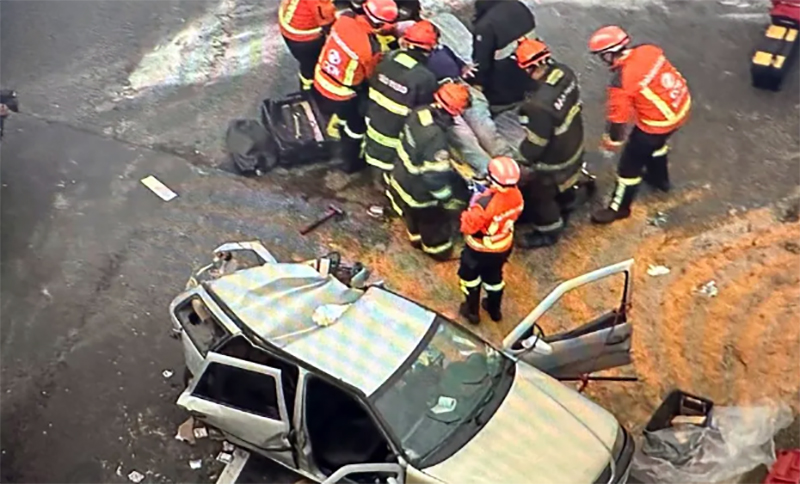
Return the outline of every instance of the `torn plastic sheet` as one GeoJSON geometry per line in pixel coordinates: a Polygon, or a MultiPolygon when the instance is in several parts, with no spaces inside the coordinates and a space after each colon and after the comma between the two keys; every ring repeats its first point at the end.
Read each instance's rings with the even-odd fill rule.
{"type": "Polygon", "coordinates": [[[632,462],[631,475],[640,482],[647,483],[681,484],[688,483],[719,483],[733,479],[762,464],[769,466],[776,458],[773,437],[778,432],[792,423],[791,409],[785,403],[763,402],[751,407],[714,407],[712,411],[711,426],[680,425],[648,433],[645,445],[637,448],[632,462]]]}

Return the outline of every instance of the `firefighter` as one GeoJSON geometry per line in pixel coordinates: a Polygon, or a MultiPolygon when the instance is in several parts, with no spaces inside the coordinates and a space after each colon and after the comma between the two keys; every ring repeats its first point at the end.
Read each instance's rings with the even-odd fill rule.
{"type": "Polygon", "coordinates": [[[616,187],[608,206],[592,213],[592,222],[599,224],[607,224],[630,216],[630,208],[642,180],[658,190],[666,192],[670,189],[667,160],[668,140],[688,119],[691,105],[691,97],[686,80],[666,58],[662,49],[652,44],[630,46],[630,36],[618,26],[608,26],[600,29],[593,34],[589,42],[589,50],[611,68],[612,78],[608,88],[607,111],[607,127],[602,139],[602,147],[609,151],[616,151],[625,143],[618,165],[616,187]],[[627,123],[633,120],[635,124],[625,144],[627,123]]]}
{"type": "Polygon", "coordinates": [[[412,110],[402,130],[397,148],[398,159],[388,180],[386,195],[394,211],[404,220],[411,243],[436,260],[448,260],[452,254],[454,229],[452,211],[464,208],[468,193],[464,180],[452,169],[447,134],[447,130],[453,125],[453,117],[462,114],[469,102],[469,89],[465,84],[446,83],[436,91],[433,103],[412,110]]]}
{"type": "Polygon", "coordinates": [[[522,37],[535,39],[535,19],[531,9],[519,0],[476,0],[475,10],[473,59],[477,65],[472,84],[482,90],[495,112],[500,112],[513,108],[515,104],[523,100],[531,82],[528,76],[518,68],[513,58],[518,40],[522,37]]]}
{"type": "Polygon", "coordinates": [[[405,31],[400,41],[401,49],[387,54],[378,65],[369,83],[369,98],[366,121],[367,125],[365,148],[365,159],[376,174],[375,181],[385,181],[392,170],[397,153],[398,139],[406,118],[413,108],[432,103],[438,86],[436,76],[425,66],[428,57],[437,44],[439,35],[437,30],[429,21],[420,21],[405,31]]]}
{"type": "Polygon", "coordinates": [[[336,10],[331,0],[282,0],[278,12],[280,30],[286,44],[291,53],[300,65],[299,76],[301,90],[309,91],[313,84],[314,70],[321,51],[325,43],[325,34],[335,20],[336,10]]]}
{"type": "Polygon", "coordinates": [[[364,15],[342,15],[336,20],[328,37],[316,65],[313,86],[320,109],[338,123],[342,159],[344,163],[343,170],[348,173],[353,173],[367,167],[361,155],[361,148],[366,129],[366,123],[360,107],[361,99],[366,96],[367,82],[381,57],[381,50],[376,38],[377,33],[390,28],[397,18],[398,12],[394,0],[367,0],[364,4],[364,15]]]}
{"type": "Polygon", "coordinates": [[[569,67],[554,60],[547,45],[539,40],[525,39],[519,43],[515,56],[520,69],[526,72],[535,81],[535,88],[525,99],[519,108],[519,122],[524,127],[526,136],[519,148],[523,161],[523,174],[520,187],[525,198],[525,212],[519,222],[531,222],[533,231],[520,236],[519,247],[532,248],[549,246],[556,243],[565,226],[562,214],[581,177],[584,148],[583,138],[584,134],[579,89],[577,77],[569,67]]]}
{"type": "Polygon", "coordinates": [[[488,188],[472,197],[468,209],[461,214],[461,231],[464,235],[466,245],[461,254],[461,260],[458,272],[462,291],[466,296],[466,301],[460,305],[459,312],[471,325],[480,323],[479,306],[482,283],[487,294],[481,305],[493,321],[498,322],[502,320],[501,305],[504,285],[502,270],[512,251],[514,236],[514,225],[524,209],[524,202],[521,192],[516,186],[520,178],[520,167],[511,157],[496,157],[490,161],[488,169],[488,188]]]}

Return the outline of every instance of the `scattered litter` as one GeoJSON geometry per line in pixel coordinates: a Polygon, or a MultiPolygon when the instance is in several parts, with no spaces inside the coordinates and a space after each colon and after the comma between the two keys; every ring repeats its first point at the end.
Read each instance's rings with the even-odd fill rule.
{"type": "Polygon", "coordinates": [[[383,206],[377,205],[372,205],[374,206],[370,206],[368,210],[368,214],[374,218],[380,218],[384,216],[385,210],[383,206]]]}
{"type": "Polygon", "coordinates": [[[223,451],[226,452],[231,453],[235,450],[235,446],[229,442],[228,441],[224,441],[223,444],[223,451]]]}
{"type": "Polygon", "coordinates": [[[120,476],[124,475],[122,473],[122,466],[120,463],[116,469],[116,475],[120,476]]]}
{"type": "Polygon", "coordinates": [[[151,175],[142,179],[141,182],[163,200],[166,202],[170,201],[178,196],[177,194],[153,176],[151,175]]]}
{"type": "Polygon", "coordinates": [[[51,299],[53,298],[47,287],[43,287],[40,293],[49,299],[51,299]]]}
{"type": "Polygon", "coordinates": [[[697,291],[702,294],[712,298],[717,296],[719,291],[714,280],[711,280],[705,284],[700,287],[697,291]]]}
{"type": "Polygon", "coordinates": [[[663,212],[658,211],[655,215],[647,220],[648,225],[658,227],[662,227],[666,224],[668,220],[667,215],[663,212]]]}
{"type": "Polygon", "coordinates": [[[194,470],[200,469],[202,466],[202,461],[201,459],[197,459],[195,460],[190,460],[189,463],[190,468],[194,470]]]}
{"type": "Polygon", "coordinates": [[[647,271],[648,275],[655,277],[665,275],[670,273],[670,269],[665,266],[661,265],[649,265],[647,271]]]}
{"type": "Polygon", "coordinates": [[[711,189],[712,185],[709,183],[705,183],[707,184],[704,184],[702,188],[707,190],[711,189]]]}
{"type": "Polygon", "coordinates": [[[175,439],[180,441],[187,442],[192,445],[196,444],[195,443],[195,437],[193,432],[194,422],[194,417],[190,417],[178,427],[175,439]]]}
{"type": "Polygon", "coordinates": [[[221,452],[217,455],[216,460],[227,464],[228,464],[232,461],[233,457],[231,453],[225,452],[221,452]]]}
{"type": "Polygon", "coordinates": [[[137,484],[141,482],[145,477],[144,475],[139,472],[135,470],[133,470],[127,476],[129,480],[137,484]]]}
{"type": "Polygon", "coordinates": [[[193,434],[196,439],[200,439],[208,437],[208,432],[206,428],[204,427],[198,427],[193,430],[193,434]]]}
{"type": "Polygon", "coordinates": [[[166,369],[162,371],[162,376],[166,379],[168,379],[172,377],[174,373],[172,370],[166,369]]]}

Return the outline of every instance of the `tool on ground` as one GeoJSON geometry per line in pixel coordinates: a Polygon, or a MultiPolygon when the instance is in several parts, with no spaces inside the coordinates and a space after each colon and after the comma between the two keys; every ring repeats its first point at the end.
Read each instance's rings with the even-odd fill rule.
{"type": "Polygon", "coordinates": [[[341,209],[333,205],[329,205],[328,211],[324,216],[302,229],[300,232],[301,235],[306,235],[320,226],[324,223],[333,218],[336,217],[340,219],[345,216],[345,212],[341,209]]]}

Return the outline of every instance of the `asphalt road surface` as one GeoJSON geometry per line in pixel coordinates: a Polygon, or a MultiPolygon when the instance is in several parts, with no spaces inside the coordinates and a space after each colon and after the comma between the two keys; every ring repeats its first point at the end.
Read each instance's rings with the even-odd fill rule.
{"type": "MultiPolygon", "coordinates": [[[[206,262],[209,250],[224,240],[261,238],[284,257],[309,257],[326,249],[296,235],[297,219],[313,219],[334,194],[318,191],[301,196],[307,185],[245,180],[214,170],[221,162],[220,138],[228,119],[255,114],[259,99],[292,91],[294,67],[276,36],[276,1],[2,1],[0,10],[0,85],[18,90],[24,114],[12,116],[0,149],[2,188],[0,365],[2,369],[2,481],[13,482],[126,482],[129,471],[138,470],[152,482],[209,481],[222,467],[212,461],[217,445],[206,441],[193,448],[174,440],[175,429],[185,417],[174,403],[181,390],[182,357],[178,343],[168,337],[167,307],[193,267],[206,262]],[[138,182],[152,173],[178,193],[179,198],[165,203],[138,182]],[[205,458],[202,470],[190,470],[189,459],[205,458]]],[[[590,138],[599,136],[604,73],[582,50],[590,31],[604,23],[621,22],[639,39],[660,43],[688,78],[696,97],[692,123],[675,141],[686,162],[675,158],[673,172],[679,188],[709,185],[719,196],[684,216],[686,224],[700,224],[730,208],[759,206],[777,200],[797,185],[798,77],[794,72],[781,94],[758,92],[749,88],[748,58],[766,19],[764,5],[705,1],[641,2],[601,2],[544,3],[539,10],[540,31],[560,59],[576,67],[581,76],[590,138]]],[[[362,233],[367,244],[381,239],[356,215],[343,228],[362,233]]],[[[292,481],[293,477],[274,468],[266,482],[292,481]]]]}

